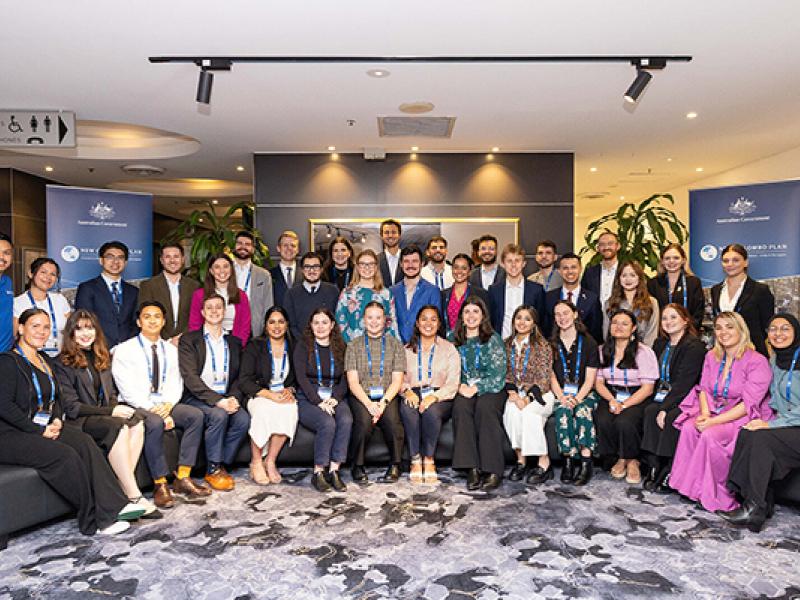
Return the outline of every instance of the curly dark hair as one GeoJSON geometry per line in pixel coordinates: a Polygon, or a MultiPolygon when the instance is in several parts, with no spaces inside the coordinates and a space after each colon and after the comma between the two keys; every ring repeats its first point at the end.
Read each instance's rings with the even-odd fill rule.
{"type": "Polygon", "coordinates": [[[463,314],[465,307],[472,305],[479,307],[482,312],[482,319],[479,328],[479,339],[481,344],[486,344],[494,333],[490,320],[488,310],[486,305],[482,299],[476,295],[470,295],[463,303],[459,311],[459,316],[453,331],[453,338],[455,346],[461,346],[466,342],[467,336],[466,326],[463,321],[463,314]]]}
{"type": "Polygon", "coordinates": [[[330,336],[330,345],[336,362],[343,363],[346,349],[346,345],[336,321],[334,314],[327,307],[319,307],[312,312],[306,325],[303,332],[303,340],[307,348],[308,356],[308,360],[311,361],[314,353],[315,337],[311,326],[313,319],[316,315],[323,314],[332,322],[333,326],[330,336]]]}

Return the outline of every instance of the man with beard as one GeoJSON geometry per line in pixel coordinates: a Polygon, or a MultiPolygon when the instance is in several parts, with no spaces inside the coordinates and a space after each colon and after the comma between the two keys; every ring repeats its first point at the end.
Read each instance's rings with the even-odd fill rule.
{"type": "Polygon", "coordinates": [[[447,241],[443,236],[436,235],[429,240],[426,251],[428,262],[422,270],[421,274],[422,278],[436,286],[440,291],[448,288],[452,286],[454,282],[450,265],[446,263],[447,251],[447,241]]]}
{"type": "Polygon", "coordinates": [[[562,281],[559,272],[556,268],[556,262],[558,258],[556,244],[548,239],[538,242],[535,259],[540,271],[538,271],[527,278],[543,286],[545,293],[562,285],[562,281]]]}
{"type": "Polygon", "coordinates": [[[398,283],[403,277],[402,270],[400,267],[400,241],[402,230],[400,223],[393,219],[389,219],[382,222],[380,226],[380,235],[383,243],[384,249],[378,256],[380,272],[383,279],[384,287],[388,288],[398,283]]]}
{"type": "Polygon", "coordinates": [[[267,310],[273,306],[273,295],[272,278],[267,270],[254,264],[251,260],[255,253],[255,238],[251,232],[241,231],[236,234],[234,254],[234,264],[238,288],[247,294],[250,303],[252,336],[257,337],[264,334],[265,318],[267,310]]]}
{"type": "Polygon", "coordinates": [[[480,260],[480,265],[474,268],[470,275],[469,282],[471,286],[475,288],[479,287],[486,290],[495,283],[500,283],[505,281],[505,269],[497,264],[497,246],[498,242],[496,237],[487,233],[479,238],[478,253],[480,260]]]}
{"type": "Polygon", "coordinates": [[[581,272],[581,260],[579,256],[573,253],[566,253],[561,259],[559,265],[559,272],[563,282],[562,286],[551,290],[545,294],[545,313],[541,318],[543,325],[543,332],[546,337],[550,337],[554,323],[554,308],[558,301],[567,300],[575,306],[583,323],[592,337],[602,346],[603,340],[603,317],[598,297],[596,293],[581,286],[580,282],[581,272]]]}
{"type": "Polygon", "coordinates": [[[138,298],[140,307],[146,302],[157,301],[166,308],[165,324],[161,332],[161,336],[177,346],[181,335],[187,330],[192,295],[201,286],[196,280],[183,276],[182,272],[184,267],[184,249],[179,243],[167,243],[161,246],[159,259],[162,266],[162,273],[140,283],[138,298]]]}
{"type": "Polygon", "coordinates": [[[13,326],[13,285],[10,277],[4,273],[11,266],[13,258],[13,246],[10,239],[7,235],[0,233],[0,352],[4,352],[11,349],[14,337],[13,326]]]}
{"type": "Polygon", "coordinates": [[[401,251],[401,264],[403,271],[403,281],[389,288],[395,300],[395,307],[400,335],[403,343],[408,343],[413,333],[415,323],[418,313],[423,306],[432,305],[440,309],[440,291],[437,287],[420,277],[422,262],[422,250],[417,246],[412,244],[401,251]]]}
{"type": "Polygon", "coordinates": [[[581,286],[598,294],[601,306],[604,308],[611,293],[618,265],[617,255],[620,249],[618,236],[613,232],[607,230],[599,236],[597,243],[597,250],[602,256],[601,263],[586,268],[581,282],[581,286]]]}
{"type": "MultiPolygon", "coordinates": [[[[277,248],[280,258],[279,264],[269,270],[272,278],[274,305],[283,306],[284,297],[287,290],[302,282],[302,277],[298,274],[299,266],[296,260],[300,249],[299,238],[295,231],[288,230],[281,233],[278,239],[277,248]]],[[[262,319],[259,323],[259,327],[263,327],[263,313],[262,319]]]]}
{"type": "Polygon", "coordinates": [[[295,341],[302,340],[311,314],[323,306],[333,313],[336,309],[339,296],[339,289],[335,284],[321,281],[323,259],[321,255],[316,252],[307,252],[301,257],[300,264],[303,276],[303,283],[288,290],[284,297],[284,307],[287,313],[291,334],[295,341]]]}

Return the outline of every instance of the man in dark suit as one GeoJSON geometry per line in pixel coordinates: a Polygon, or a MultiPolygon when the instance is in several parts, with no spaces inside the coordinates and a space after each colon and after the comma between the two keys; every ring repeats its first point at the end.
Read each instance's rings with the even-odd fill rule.
{"type": "Polygon", "coordinates": [[[502,266],[497,264],[497,238],[490,234],[485,234],[479,238],[478,253],[480,260],[480,264],[473,269],[469,278],[469,282],[472,287],[488,290],[490,286],[496,283],[501,283],[505,281],[505,271],[502,266]]]}
{"type": "Polygon", "coordinates": [[[501,262],[506,272],[505,282],[493,284],[489,289],[491,320],[493,328],[505,339],[513,333],[513,324],[512,320],[514,311],[522,304],[532,306],[537,312],[541,324],[544,306],[544,292],[542,286],[526,279],[523,274],[526,262],[524,249],[519,244],[508,244],[503,250],[501,256],[501,262]]]}
{"type": "Polygon", "coordinates": [[[103,243],[98,252],[102,272],[98,277],[81,283],[76,290],[75,309],[85,309],[94,313],[97,317],[110,348],[137,335],[136,314],[138,307],[138,288],[122,280],[122,274],[127,264],[129,253],[128,247],[124,243],[117,241],[103,243]]]}
{"type": "Polygon", "coordinates": [[[621,247],[617,235],[613,232],[607,230],[599,236],[597,243],[597,250],[602,256],[601,263],[587,267],[581,281],[581,288],[593,291],[598,295],[602,311],[610,296],[618,265],[617,255],[621,247]]]}
{"type": "MultiPolygon", "coordinates": [[[[278,239],[277,248],[280,258],[279,263],[270,270],[275,305],[283,307],[284,296],[289,288],[299,285],[302,281],[302,277],[298,274],[299,266],[296,260],[300,248],[299,237],[294,231],[288,230],[281,233],[278,239]]],[[[263,329],[259,334],[263,333],[263,329]]]]}
{"type": "Polygon", "coordinates": [[[400,265],[400,241],[402,230],[400,223],[394,219],[389,219],[382,222],[379,229],[384,249],[378,256],[380,273],[383,279],[384,287],[389,288],[399,282],[403,279],[402,269],[400,265]]]}
{"type": "Polygon", "coordinates": [[[598,296],[595,292],[582,287],[580,283],[581,269],[581,262],[580,257],[573,253],[567,253],[562,256],[559,266],[559,272],[563,281],[563,286],[546,292],[545,301],[545,313],[541,318],[543,331],[546,337],[550,337],[554,324],[554,318],[553,314],[556,303],[561,299],[568,300],[577,308],[581,319],[591,336],[601,345],[603,341],[603,319],[598,296]]]}
{"type": "Polygon", "coordinates": [[[312,313],[319,308],[323,307],[327,308],[334,314],[340,293],[338,288],[335,284],[321,281],[323,259],[318,252],[306,252],[300,260],[303,277],[303,283],[288,290],[284,298],[284,307],[287,313],[291,332],[296,341],[301,340],[312,313]]]}
{"type": "Polygon", "coordinates": [[[181,335],[187,331],[192,294],[201,286],[196,280],[183,276],[182,272],[184,267],[184,249],[179,243],[167,243],[161,247],[159,260],[162,266],[162,273],[140,283],[138,295],[138,302],[140,306],[143,302],[156,301],[160,303],[166,308],[165,325],[161,332],[162,339],[167,339],[177,346],[181,335]]]}

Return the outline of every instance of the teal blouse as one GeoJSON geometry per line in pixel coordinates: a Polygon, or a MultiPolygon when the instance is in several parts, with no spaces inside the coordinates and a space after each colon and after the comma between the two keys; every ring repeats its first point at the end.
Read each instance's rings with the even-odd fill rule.
{"type": "Polygon", "coordinates": [[[786,399],[786,388],[789,372],[777,367],[774,358],[770,360],[773,376],[770,385],[770,397],[769,405],[777,415],[769,424],[771,428],[800,426],[800,371],[796,370],[793,372],[790,397],[786,399]]]}
{"type": "Polygon", "coordinates": [[[343,290],[339,299],[335,313],[336,321],[340,328],[345,342],[349,343],[355,338],[366,334],[363,318],[366,306],[373,300],[380,301],[384,306],[386,317],[386,332],[400,340],[397,324],[394,300],[389,289],[384,288],[379,292],[369,288],[351,286],[343,290]]]}
{"type": "MultiPolygon", "coordinates": [[[[466,384],[468,379],[475,377],[480,378],[476,385],[478,394],[493,393],[499,392],[505,388],[506,368],[507,364],[505,350],[502,340],[497,333],[493,333],[491,337],[485,344],[481,344],[479,336],[468,338],[462,346],[457,346],[461,359],[461,382],[466,384]],[[479,353],[477,371],[475,367],[476,353],[479,353]]],[[[454,336],[452,332],[447,336],[452,342],[454,336]]]]}

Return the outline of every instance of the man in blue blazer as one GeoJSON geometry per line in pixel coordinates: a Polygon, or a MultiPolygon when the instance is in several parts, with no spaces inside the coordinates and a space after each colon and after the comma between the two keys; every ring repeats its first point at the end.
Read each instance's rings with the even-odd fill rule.
{"type": "Polygon", "coordinates": [[[501,256],[501,262],[506,272],[505,281],[493,284],[489,289],[491,320],[493,328],[505,339],[513,333],[513,324],[512,319],[514,311],[523,304],[531,306],[537,311],[539,318],[539,324],[541,324],[544,307],[544,290],[541,285],[526,279],[523,274],[526,262],[525,251],[519,244],[509,244],[504,247],[501,256]]]}
{"type": "Polygon", "coordinates": [[[546,337],[550,337],[554,324],[554,309],[557,302],[562,299],[569,300],[576,306],[582,321],[593,338],[601,345],[603,341],[603,318],[598,295],[593,291],[582,286],[580,282],[581,272],[581,258],[573,253],[567,253],[562,256],[559,266],[559,273],[563,281],[563,286],[545,293],[545,313],[542,318],[543,326],[543,331],[546,337]]]}
{"type": "Polygon", "coordinates": [[[413,333],[415,321],[422,306],[433,305],[440,309],[440,290],[434,285],[420,277],[422,262],[422,250],[417,246],[412,244],[403,249],[400,254],[400,264],[403,274],[403,279],[389,289],[394,297],[399,332],[403,343],[408,343],[413,333]]]}
{"type": "Polygon", "coordinates": [[[109,346],[112,347],[137,335],[136,314],[138,303],[138,288],[122,280],[122,274],[127,264],[129,253],[128,247],[120,241],[111,241],[103,244],[99,250],[99,260],[102,270],[98,277],[84,282],[78,285],[75,302],[75,308],[88,310],[96,314],[109,346]]]}
{"type": "Polygon", "coordinates": [[[280,258],[279,264],[269,270],[272,280],[272,286],[275,305],[283,307],[284,297],[288,289],[302,283],[302,275],[298,274],[299,264],[296,260],[300,248],[298,235],[293,231],[283,231],[278,238],[277,248],[280,258]]]}

